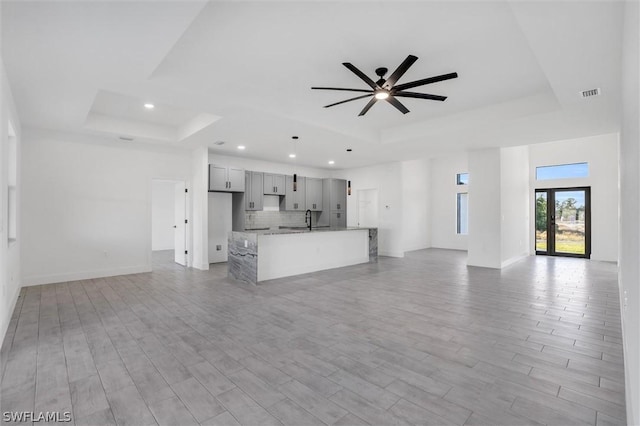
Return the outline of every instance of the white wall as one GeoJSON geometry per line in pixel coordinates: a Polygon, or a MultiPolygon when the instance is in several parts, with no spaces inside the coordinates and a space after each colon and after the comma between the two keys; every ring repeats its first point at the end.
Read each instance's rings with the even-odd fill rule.
{"type": "Polygon", "coordinates": [[[20,121],[17,114],[1,56],[0,58],[0,342],[4,339],[22,282],[20,267],[21,262],[20,250],[23,240],[21,217],[21,200],[22,196],[21,167],[22,135],[20,121]],[[10,120],[15,131],[17,166],[16,198],[17,206],[17,240],[11,244],[7,244],[8,238],[8,204],[7,200],[8,194],[8,183],[9,167],[7,155],[8,151],[9,133],[8,124],[10,120]]]}
{"type": "Polygon", "coordinates": [[[171,181],[153,180],[152,185],[152,250],[173,250],[175,245],[175,232],[173,227],[175,223],[175,182],[171,181]]]}
{"type": "Polygon", "coordinates": [[[151,183],[153,178],[190,181],[190,160],[187,152],[144,144],[128,143],[112,138],[103,138],[24,128],[23,133],[23,231],[22,260],[23,283],[27,285],[40,284],[140,272],[151,270],[151,183]]]}
{"type": "MultiPolygon", "coordinates": [[[[583,138],[530,145],[530,179],[532,188],[552,188],[586,186],[591,186],[591,238],[592,251],[591,258],[595,260],[612,261],[618,261],[618,222],[617,218],[618,194],[618,134],[609,134],[583,138]],[[535,167],[540,166],[575,163],[589,162],[589,176],[585,178],[560,179],[535,181],[535,167]]],[[[534,230],[535,210],[535,204],[531,201],[530,219],[530,227],[534,230]]],[[[530,245],[531,254],[535,252],[535,242],[532,237],[530,245]]],[[[531,200],[535,195],[530,194],[531,200]]]]}
{"type": "Polygon", "coordinates": [[[429,185],[430,189],[430,219],[431,247],[438,248],[467,250],[468,244],[468,236],[456,234],[457,223],[456,200],[457,192],[469,192],[473,185],[474,176],[470,176],[470,182],[468,186],[456,186],[456,174],[468,172],[468,157],[466,153],[460,153],[460,155],[434,159],[430,161],[429,185]]]}
{"type": "Polygon", "coordinates": [[[209,163],[218,165],[238,167],[247,170],[252,171],[292,175],[295,171],[298,175],[307,177],[324,178],[332,177],[333,170],[297,166],[293,160],[287,163],[280,163],[258,160],[250,158],[219,155],[214,152],[209,152],[209,163]]]}
{"type": "MultiPolygon", "coordinates": [[[[379,208],[378,213],[379,224],[378,233],[379,254],[385,256],[404,257],[403,224],[403,180],[402,163],[394,162],[381,165],[352,169],[336,171],[333,177],[351,180],[352,194],[361,189],[378,189],[379,208]]],[[[357,226],[357,197],[353,195],[347,197],[347,226],[357,226]]]]}
{"type": "Polygon", "coordinates": [[[627,424],[640,426],[640,266],[640,173],[639,169],[640,159],[640,134],[638,118],[640,114],[638,94],[640,90],[639,84],[640,74],[639,64],[640,60],[640,7],[637,1],[626,1],[624,11],[622,92],[623,96],[622,111],[622,127],[620,137],[620,201],[619,281],[622,311],[622,321],[626,390],[627,424]]]}
{"type": "Polygon", "coordinates": [[[501,161],[500,169],[501,177],[501,183],[500,187],[501,199],[501,266],[504,267],[528,255],[533,223],[530,225],[530,206],[529,159],[529,146],[504,148],[500,149],[501,161]]]}
{"type": "Polygon", "coordinates": [[[430,178],[430,161],[427,159],[407,161],[402,162],[402,200],[403,206],[402,213],[403,235],[403,251],[417,250],[427,248],[431,246],[430,192],[431,191],[430,178]]]}
{"type": "Polygon", "coordinates": [[[467,265],[494,268],[501,268],[501,193],[500,189],[501,181],[501,159],[500,150],[496,148],[473,151],[469,152],[468,164],[469,168],[469,181],[473,183],[473,190],[469,192],[469,225],[467,265]]]}
{"type": "Polygon", "coordinates": [[[189,265],[201,270],[209,270],[209,258],[208,251],[209,247],[208,230],[208,205],[209,201],[208,192],[208,172],[209,156],[207,147],[200,147],[193,151],[190,157],[193,186],[191,195],[193,208],[192,232],[193,242],[189,257],[191,261],[189,265]]]}

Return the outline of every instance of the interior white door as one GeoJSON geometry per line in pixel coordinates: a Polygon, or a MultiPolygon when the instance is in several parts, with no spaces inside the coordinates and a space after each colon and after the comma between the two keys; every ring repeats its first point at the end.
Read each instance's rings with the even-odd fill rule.
{"type": "Polygon", "coordinates": [[[363,227],[378,227],[378,190],[376,189],[357,190],[358,202],[358,226],[363,227]]]}
{"type": "Polygon", "coordinates": [[[174,258],[175,262],[186,267],[186,199],[185,184],[181,182],[175,184],[175,202],[174,206],[175,210],[174,239],[175,242],[174,247],[175,247],[174,258]]]}

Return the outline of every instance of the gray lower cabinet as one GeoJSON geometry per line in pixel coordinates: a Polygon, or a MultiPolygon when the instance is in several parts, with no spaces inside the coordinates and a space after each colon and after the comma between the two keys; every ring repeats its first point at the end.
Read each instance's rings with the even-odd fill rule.
{"type": "Polygon", "coordinates": [[[323,179],[316,178],[312,178],[306,177],[306,206],[308,210],[315,211],[323,211],[323,179]]]}
{"type": "Polygon", "coordinates": [[[245,192],[245,171],[242,169],[234,167],[222,166],[210,164],[209,167],[209,191],[226,192],[245,192]]]}
{"type": "Polygon", "coordinates": [[[333,227],[346,227],[347,223],[346,218],[346,211],[332,211],[330,217],[330,226],[333,227]]]}
{"type": "Polygon", "coordinates": [[[263,188],[264,190],[263,181],[263,173],[247,171],[245,174],[245,210],[253,211],[258,210],[263,210],[263,188]]]}
{"type": "Polygon", "coordinates": [[[264,195],[286,195],[286,186],[285,175],[264,173],[264,187],[263,191],[264,195]]]}
{"type": "Polygon", "coordinates": [[[293,190],[294,187],[293,182],[293,176],[286,176],[285,210],[292,211],[306,211],[306,177],[297,176],[297,182],[296,191],[293,190]]]}

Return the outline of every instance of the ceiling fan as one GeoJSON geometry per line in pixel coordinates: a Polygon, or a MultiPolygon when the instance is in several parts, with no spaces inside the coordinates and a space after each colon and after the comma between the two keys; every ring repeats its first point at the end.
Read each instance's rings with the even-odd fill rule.
{"type": "Polygon", "coordinates": [[[404,91],[411,88],[459,77],[456,72],[440,75],[397,85],[395,84],[406,72],[409,68],[418,58],[410,54],[386,80],[384,76],[389,69],[383,67],[375,69],[375,73],[380,78],[375,82],[368,77],[351,63],[346,62],[342,64],[354,73],[370,87],[371,90],[346,88],[322,87],[313,87],[310,89],[321,90],[332,90],[358,92],[366,93],[366,94],[324,106],[326,108],[352,101],[373,96],[358,115],[364,116],[374,104],[379,100],[385,100],[391,104],[405,115],[409,110],[396,98],[401,97],[444,101],[448,97],[422,93],[404,91]]]}

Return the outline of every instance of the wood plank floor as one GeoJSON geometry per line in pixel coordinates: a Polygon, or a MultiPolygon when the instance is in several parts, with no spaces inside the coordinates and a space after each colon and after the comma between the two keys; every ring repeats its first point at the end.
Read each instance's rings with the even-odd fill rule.
{"type": "Polygon", "coordinates": [[[266,282],[256,287],[228,280],[224,263],[206,272],[186,269],[173,264],[166,252],[153,257],[155,272],[23,288],[2,348],[2,411],[70,411],[75,425],[324,425],[414,425],[625,424],[624,381],[616,265],[579,259],[531,257],[501,271],[467,267],[465,252],[432,249],[408,253],[404,259],[382,258],[378,262],[266,282]]]}

